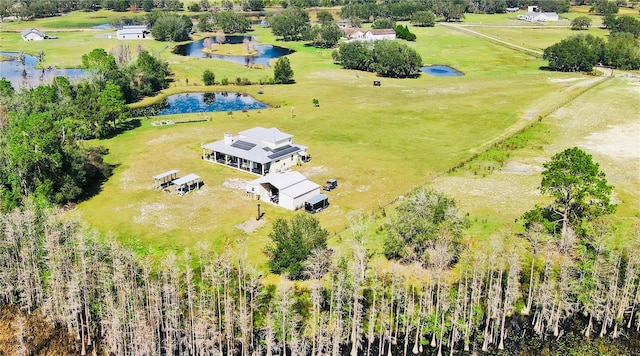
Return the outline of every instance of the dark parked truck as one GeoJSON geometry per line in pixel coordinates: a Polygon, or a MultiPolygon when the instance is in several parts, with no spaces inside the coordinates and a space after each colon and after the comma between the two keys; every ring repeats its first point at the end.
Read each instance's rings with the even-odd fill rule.
{"type": "Polygon", "coordinates": [[[330,191],[338,187],[338,184],[336,179],[329,179],[323,187],[323,190],[326,191],[330,191]]]}
{"type": "Polygon", "coordinates": [[[310,212],[308,213],[314,214],[321,211],[330,205],[327,196],[323,194],[319,194],[309,199],[305,203],[305,211],[310,212]]]}

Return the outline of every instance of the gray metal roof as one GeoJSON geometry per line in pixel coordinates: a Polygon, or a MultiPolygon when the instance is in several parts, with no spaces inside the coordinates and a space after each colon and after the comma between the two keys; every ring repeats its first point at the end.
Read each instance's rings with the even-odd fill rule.
{"type": "Polygon", "coordinates": [[[268,142],[275,143],[294,137],[291,135],[283,132],[274,127],[270,128],[266,128],[258,126],[238,133],[240,135],[258,140],[268,142]]]}
{"type": "Polygon", "coordinates": [[[198,175],[191,173],[183,177],[173,180],[172,183],[178,186],[179,186],[195,181],[199,180],[200,178],[198,175]]]}
{"type": "Polygon", "coordinates": [[[28,28],[22,31],[21,32],[21,36],[24,37],[28,35],[30,33],[35,33],[44,38],[46,35],[44,32],[39,30],[35,28],[28,28]]]}
{"type": "Polygon", "coordinates": [[[307,200],[306,203],[313,204],[317,203],[324,200],[328,200],[328,196],[324,194],[319,194],[307,200]]]}
{"type": "Polygon", "coordinates": [[[164,178],[168,177],[179,172],[179,170],[171,170],[154,176],[153,178],[156,180],[160,180],[164,178]]]}
{"type": "Polygon", "coordinates": [[[232,144],[227,144],[222,140],[202,145],[202,148],[247,160],[262,164],[274,161],[285,155],[293,154],[298,152],[305,151],[308,147],[300,145],[291,144],[286,153],[279,152],[274,152],[260,140],[248,137],[243,135],[243,137],[234,137],[232,140],[232,144]],[[250,148],[251,144],[255,144],[256,145],[250,148]],[[237,142],[241,141],[244,143],[238,144],[237,142]]]}
{"type": "Polygon", "coordinates": [[[279,194],[288,196],[295,199],[301,196],[309,193],[315,190],[319,190],[320,186],[315,183],[305,179],[305,180],[286,188],[279,191],[279,194]]]}

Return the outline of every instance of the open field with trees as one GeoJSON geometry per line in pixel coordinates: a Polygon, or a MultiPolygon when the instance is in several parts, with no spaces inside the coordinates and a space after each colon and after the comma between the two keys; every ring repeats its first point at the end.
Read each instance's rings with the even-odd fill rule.
{"type": "MultiPolygon", "coordinates": [[[[104,162],[111,174],[94,196],[64,210],[50,207],[41,199],[25,197],[20,208],[0,215],[0,303],[15,304],[67,332],[78,353],[144,354],[205,353],[342,355],[475,352],[554,354],[631,354],[640,348],[640,260],[635,252],[640,244],[640,180],[639,72],[604,68],[584,74],[546,71],[538,38],[553,44],[576,33],[567,27],[500,31],[499,25],[514,21],[507,14],[491,17],[471,14],[464,24],[478,33],[439,23],[434,27],[410,27],[417,41],[405,43],[420,55],[424,65],[445,64],[464,72],[462,77],[381,78],[370,72],[342,69],[332,60],[332,50],[276,39],[268,28],[254,28],[258,42],[277,44],[297,51],[286,57],[292,72],[278,85],[256,84],[274,75],[275,60],[270,67],[251,68],[228,62],[173,55],[170,44],[153,41],[129,41],[135,54],[138,45],[166,62],[173,75],[168,88],[131,106],[132,110],[179,92],[243,91],[271,106],[260,110],[134,118],[129,129],[109,138],[73,142],[72,150],[106,147],[104,162]],[[296,169],[318,183],[337,177],[340,187],[328,193],[332,205],[318,215],[309,216],[262,204],[262,224],[247,232],[240,227],[256,220],[256,201],[244,196],[245,182],[256,177],[202,160],[200,145],[255,126],[275,127],[294,135],[294,142],[307,146],[313,159],[296,169]],[[205,185],[181,197],[153,188],[152,175],[172,169],[199,174],[205,185]],[[252,85],[203,85],[212,75],[217,83],[251,81],[252,85]],[[172,120],[175,125],[152,126],[156,120],[172,120]]],[[[107,31],[62,31],[84,47],[47,48],[46,64],[77,66],[92,49],[90,37],[110,51],[118,41],[107,39],[107,31]]],[[[47,134],[42,115],[18,121],[29,110],[10,112],[0,142],[18,154],[33,150],[23,132],[39,126],[47,134]]],[[[0,338],[0,351],[33,349],[29,318],[18,313],[12,320],[10,306],[0,317],[11,322],[2,331],[13,338],[0,338]]],[[[34,54],[43,49],[10,33],[0,44],[0,51],[20,49],[34,54]]],[[[55,141],[55,135],[42,136],[35,145],[55,141]]],[[[34,170],[52,165],[44,156],[34,170]]],[[[25,177],[19,169],[12,182],[25,177]]],[[[5,174],[10,165],[0,159],[5,174]]],[[[581,33],[597,33],[593,26],[581,33]]]]}

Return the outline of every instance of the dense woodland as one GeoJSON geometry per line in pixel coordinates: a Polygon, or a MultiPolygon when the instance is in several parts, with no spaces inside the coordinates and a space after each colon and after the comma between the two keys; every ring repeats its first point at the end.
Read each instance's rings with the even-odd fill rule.
{"type": "Polygon", "coordinates": [[[135,121],[129,120],[127,103],[167,87],[169,71],[167,63],[157,59],[146,51],[140,51],[134,62],[129,46],[121,45],[115,49],[113,56],[102,49],[96,49],[82,56],[83,65],[91,74],[88,80],[73,84],[65,77],[52,78],[51,84],[16,91],[6,79],[0,79],[0,188],[1,210],[9,210],[20,205],[24,198],[33,196],[53,204],[64,204],[81,200],[93,194],[110,174],[111,167],[103,163],[102,156],[107,152],[101,147],[85,147],[82,142],[87,139],[110,137],[134,125],[135,121]]]}

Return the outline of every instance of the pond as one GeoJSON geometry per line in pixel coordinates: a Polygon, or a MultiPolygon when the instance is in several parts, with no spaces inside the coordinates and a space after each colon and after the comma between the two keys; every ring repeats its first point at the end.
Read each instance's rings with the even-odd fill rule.
{"type": "Polygon", "coordinates": [[[24,87],[35,87],[42,84],[48,84],[57,76],[63,76],[72,81],[84,78],[85,74],[85,70],[76,68],[64,69],[51,67],[44,69],[40,69],[36,68],[37,60],[35,56],[25,54],[24,65],[19,62],[19,52],[0,52],[0,56],[7,60],[0,61],[0,78],[3,77],[11,82],[12,86],[16,89],[24,87]]]}
{"type": "Polygon", "coordinates": [[[98,30],[111,30],[116,28],[111,24],[107,23],[104,24],[96,25],[97,26],[92,26],[91,29],[98,30]]]}
{"type": "MultiPolygon", "coordinates": [[[[269,62],[274,59],[296,52],[286,48],[265,44],[257,44],[257,54],[252,56],[243,56],[225,55],[205,53],[203,51],[205,39],[190,43],[176,46],[172,52],[179,55],[203,58],[211,58],[225,60],[245,65],[256,65],[269,66],[269,62]]],[[[256,40],[251,36],[226,36],[224,44],[241,44],[246,39],[250,41],[256,40]]],[[[216,37],[209,37],[208,39],[217,44],[216,37]]]]}
{"type": "Polygon", "coordinates": [[[269,106],[246,94],[237,92],[211,92],[209,93],[193,93],[177,94],[169,96],[162,104],[163,108],[158,111],[156,115],[163,115],[193,113],[227,111],[238,111],[262,109],[269,106]]]}
{"type": "Polygon", "coordinates": [[[433,76],[463,76],[463,73],[451,67],[443,65],[434,65],[430,66],[420,67],[423,72],[433,76]]]}

